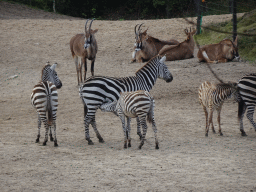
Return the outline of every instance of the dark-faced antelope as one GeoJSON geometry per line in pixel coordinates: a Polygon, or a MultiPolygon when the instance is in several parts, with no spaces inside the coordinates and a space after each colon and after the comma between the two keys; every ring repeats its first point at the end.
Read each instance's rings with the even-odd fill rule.
{"type": "Polygon", "coordinates": [[[95,61],[98,48],[97,46],[97,42],[94,35],[98,30],[99,29],[92,30],[91,28],[92,22],[95,20],[91,20],[88,30],[87,29],[87,24],[89,20],[89,18],[86,22],[85,27],[85,34],[78,34],[72,37],[70,41],[70,47],[72,55],[73,59],[74,57],[77,72],[77,76],[78,84],[84,82],[86,78],[87,66],[87,59],[92,61],[91,62],[91,75],[94,76],[94,63],[95,61]],[[83,64],[85,69],[84,74],[84,81],[82,78],[82,66],[83,64]]]}
{"type": "Polygon", "coordinates": [[[165,46],[160,50],[159,55],[166,55],[166,60],[169,61],[179,60],[193,58],[194,56],[194,51],[195,43],[193,37],[193,36],[196,32],[196,30],[195,28],[192,32],[190,28],[190,33],[186,28],[184,31],[187,36],[187,39],[184,41],[176,45],[167,45],[165,46]]]}
{"type": "Polygon", "coordinates": [[[239,58],[237,43],[237,36],[234,42],[233,42],[229,39],[225,39],[221,41],[217,44],[212,44],[206,45],[200,48],[199,49],[197,56],[199,60],[199,62],[216,63],[221,62],[227,62],[232,60],[235,58],[239,60],[240,56],[239,58]]]}
{"type": "Polygon", "coordinates": [[[144,62],[149,60],[158,54],[161,49],[166,45],[176,45],[180,43],[177,40],[171,39],[168,41],[166,41],[160,40],[147,34],[147,29],[143,32],[141,32],[141,28],[142,24],[140,26],[139,24],[138,30],[136,29],[138,25],[135,26],[135,40],[136,38],[134,49],[132,56],[132,62],[144,62]]]}

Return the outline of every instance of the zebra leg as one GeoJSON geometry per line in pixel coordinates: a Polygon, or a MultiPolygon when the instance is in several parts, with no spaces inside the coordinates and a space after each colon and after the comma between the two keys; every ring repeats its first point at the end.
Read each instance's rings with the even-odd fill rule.
{"type": "Polygon", "coordinates": [[[129,117],[127,117],[127,125],[126,130],[128,143],[128,147],[131,147],[131,140],[130,135],[131,125],[130,127],[131,118],[129,117]]]}
{"type": "Polygon", "coordinates": [[[45,130],[45,141],[44,139],[43,145],[45,146],[48,140],[48,134],[49,126],[47,121],[45,118],[44,122],[45,130]]]}
{"type": "Polygon", "coordinates": [[[206,129],[206,133],[205,136],[208,136],[209,128],[210,125],[213,124],[212,117],[213,119],[213,111],[211,108],[210,111],[209,116],[208,125],[206,129]]]}
{"type": "Polygon", "coordinates": [[[142,136],[140,126],[140,122],[139,117],[136,118],[137,124],[137,135],[139,135],[141,141],[142,136]]]}
{"type": "Polygon", "coordinates": [[[39,141],[40,135],[41,121],[40,115],[38,113],[38,133],[36,141],[37,144],[39,141]]]}
{"type": "Polygon", "coordinates": [[[139,149],[141,149],[141,148],[144,144],[145,139],[147,130],[146,117],[142,117],[141,119],[140,117],[140,121],[143,129],[143,133],[140,145],[139,144],[139,149]]]}
{"type": "Polygon", "coordinates": [[[155,140],[155,146],[156,144],[155,149],[159,149],[159,144],[157,136],[157,129],[154,117],[153,116],[152,123],[152,128],[154,132],[155,140]]]}
{"type": "Polygon", "coordinates": [[[240,101],[242,102],[239,102],[239,105],[238,112],[239,110],[238,114],[239,112],[238,116],[240,123],[240,127],[241,135],[243,136],[247,136],[247,135],[244,130],[243,127],[243,118],[247,107],[244,102],[240,101]]]}
{"type": "Polygon", "coordinates": [[[249,106],[247,110],[247,118],[249,119],[255,130],[256,132],[256,125],[253,119],[254,112],[255,108],[254,104],[253,106],[249,106]]]}
{"type": "Polygon", "coordinates": [[[89,125],[92,120],[91,118],[90,118],[86,115],[84,119],[85,129],[85,137],[88,142],[89,145],[94,145],[94,144],[90,138],[89,129],[89,125]]]}
{"type": "Polygon", "coordinates": [[[205,135],[206,136],[208,136],[209,127],[207,126],[209,125],[208,120],[208,114],[207,110],[205,106],[203,106],[203,109],[205,113],[206,122],[205,135]]]}
{"type": "Polygon", "coordinates": [[[125,118],[124,114],[120,114],[119,112],[119,116],[121,120],[123,132],[124,134],[124,148],[127,148],[127,140],[128,134],[127,129],[125,125],[125,118]]]}
{"type": "Polygon", "coordinates": [[[53,121],[53,125],[54,137],[54,146],[57,147],[58,146],[57,142],[56,133],[56,121],[53,121]]]}
{"type": "Polygon", "coordinates": [[[49,129],[50,132],[49,133],[50,141],[54,141],[54,138],[52,136],[52,126],[50,126],[49,129]]]}
{"type": "Polygon", "coordinates": [[[91,122],[91,124],[96,134],[97,138],[98,138],[100,143],[104,143],[104,141],[99,132],[97,129],[96,125],[95,116],[94,117],[91,122]]]}
{"type": "Polygon", "coordinates": [[[221,130],[220,118],[221,120],[220,115],[222,106],[221,105],[218,109],[217,107],[217,119],[219,128],[219,132],[220,136],[223,136],[223,134],[221,130]]]}

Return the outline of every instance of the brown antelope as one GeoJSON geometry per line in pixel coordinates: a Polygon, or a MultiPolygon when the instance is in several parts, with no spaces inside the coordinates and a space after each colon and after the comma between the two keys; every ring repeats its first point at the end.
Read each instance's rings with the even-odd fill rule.
{"type": "Polygon", "coordinates": [[[160,56],[166,55],[166,60],[169,61],[179,60],[193,58],[194,56],[194,51],[195,43],[193,37],[193,36],[196,32],[196,29],[194,29],[191,33],[191,28],[189,33],[187,28],[184,31],[187,36],[187,39],[184,41],[176,45],[168,45],[162,48],[159,53],[160,56]]]}
{"type": "Polygon", "coordinates": [[[87,65],[87,60],[85,59],[91,60],[91,75],[94,76],[94,64],[96,57],[97,49],[97,42],[94,35],[98,30],[99,29],[92,30],[91,27],[93,20],[92,18],[88,31],[87,28],[87,24],[89,20],[88,18],[85,25],[85,34],[78,34],[72,37],[70,41],[70,47],[72,55],[73,59],[74,57],[77,72],[77,76],[78,84],[83,82],[82,77],[82,65],[84,64],[85,71],[84,74],[84,80],[86,79],[87,65]]]}
{"type": "Polygon", "coordinates": [[[143,24],[142,24],[140,25],[139,26],[137,31],[136,29],[138,25],[135,26],[135,38],[136,40],[133,53],[132,56],[132,61],[130,62],[144,62],[149,60],[158,54],[161,49],[166,45],[176,45],[180,43],[177,40],[171,39],[168,41],[163,41],[153,37],[147,34],[147,29],[143,32],[141,32],[141,29],[140,29],[143,24]]]}
{"type": "Polygon", "coordinates": [[[229,39],[225,39],[221,41],[217,44],[212,44],[206,45],[200,48],[199,49],[197,56],[199,60],[199,62],[216,63],[221,62],[225,62],[233,60],[235,57],[238,61],[240,58],[240,57],[238,53],[237,40],[237,36],[234,42],[233,42],[229,39]]]}

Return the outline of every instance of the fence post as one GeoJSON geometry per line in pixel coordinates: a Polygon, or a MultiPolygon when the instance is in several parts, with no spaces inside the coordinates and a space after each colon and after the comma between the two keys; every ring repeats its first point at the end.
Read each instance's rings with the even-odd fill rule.
{"type": "Polygon", "coordinates": [[[202,20],[201,11],[201,0],[197,0],[196,2],[197,8],[197,34],[201,34],[201,24],[202,20]]]}
{"type": "Polygon", "coordinates": [[[232,5],[233,19],[233,41],[235,41],[237,34],[237,7],[236,0],[233,0],[232,5]]]}

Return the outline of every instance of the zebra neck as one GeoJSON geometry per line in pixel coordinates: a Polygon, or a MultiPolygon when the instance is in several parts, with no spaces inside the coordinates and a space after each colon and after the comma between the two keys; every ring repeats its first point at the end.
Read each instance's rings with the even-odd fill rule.
{"type": "MultiPolygon", "coordinates": [[[[141,87],[145,87],[144,88],[143,90],[150,91],[156,82],[157,78],[156,74],[154,74],[148,70],[141,70],[136,73],[136,76],[141,85],[141,87]]],[[[152,71],[154,71],[157,69],[152,69],[152,71]]]]}

